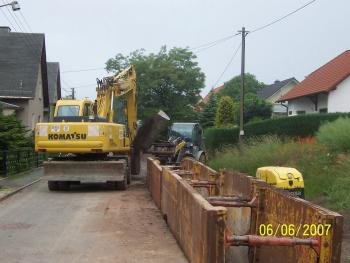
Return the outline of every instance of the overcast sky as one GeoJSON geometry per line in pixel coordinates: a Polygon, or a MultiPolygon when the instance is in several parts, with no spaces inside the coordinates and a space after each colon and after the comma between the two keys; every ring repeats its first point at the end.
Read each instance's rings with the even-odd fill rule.
{"type": "MultiPolygon", "coordinates": [[[[60,62],[62,85],[67,91],[69,87],[84,86],[76,89],[79,98],[86,97],[95,98],[95,89],[94,85],[96,77],[100,78],[108,74],[103,70],[74,73],[62,73],[66,71],[93,68],[103,68],[107,59],[118,53],[127,54],[136,49],[144,48],[148,52],[157,52],[162,45],[182,47],[194,47],[235,33],[244,26],[248,31],[260,27],[294,10],[308,2],[310,0],[223,0],[219,1],[209,0],[91,0],[58,1],[48,0],[18,0],[23,14],[34,32],[45,33],[48,60],[60,62]]],[[[246,71],[256,75],[257,79],[268,84],[276,80],[282,80],[293,76],[300,80],[317,68],[350,47],[350,0],[318,0],[299,12],[272,26],[248,36],[246,40],[246,71]]],[[[205,95],[217,81],[240,42],[240,37],[236,37],[217,46],[198,53],[198,62],[206,76],[206,87],[201,93],[205,95]]],[[[240,73],[240,53],[217,84],[219,85],[240,73]]],[[[4,25],[10,25],[1,12],[0,23],[4,25]]],[[[24,21],[17,11],[16,16],[24,21]]],[[[6,13],[10,20],[10,14],[6,13]]]]}

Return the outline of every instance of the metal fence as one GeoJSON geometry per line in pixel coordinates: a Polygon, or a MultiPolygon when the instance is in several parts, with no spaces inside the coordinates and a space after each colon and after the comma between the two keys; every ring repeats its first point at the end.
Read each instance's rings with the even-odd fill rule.
{"type": "Polygon", "coordinates": [[[12,150],[0,151],[0,176],[4,177],[15,174],[32,169],[32,168],[41,166],[43,162],[48,158],[48,153],[39,153],[35,152],[33,148],[20,148],[22,149],[12,150]]]}

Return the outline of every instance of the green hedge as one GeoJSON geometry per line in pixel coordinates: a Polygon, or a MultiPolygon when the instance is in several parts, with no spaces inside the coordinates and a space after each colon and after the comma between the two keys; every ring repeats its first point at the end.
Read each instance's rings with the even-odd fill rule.
{"type": "MultiPolygon", "coordinates": [[[[292,137],[303,137],[314,136],[322,123],[330,121],[334,121],[340,117],[350,117],[350,113],[323,113],[319,114],[313,114],[303,115],[258,121],[246,124],[244,128],[246,138],[265,135],[274,135],[292,137]]],[[[222,148],[223,146],[235,144],[238,142],[239,127],[233,128],[209,128],[205,130],[204,134],[206,147],[209,151],[213,151],[222,148]]]]}

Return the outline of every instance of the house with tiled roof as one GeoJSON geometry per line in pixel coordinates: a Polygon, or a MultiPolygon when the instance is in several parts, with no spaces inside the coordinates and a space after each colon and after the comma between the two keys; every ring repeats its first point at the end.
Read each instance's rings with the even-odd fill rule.
{"type": "Polygon", "coordinates": [[[288,116],[312,113],[331,112],[329,113],[340,112],[350,112],[350,50],[347,50],[310,74],[301,82],[278,100],[278,102],[288,102],[288,116]]]}
{"type": "Polygon", "coordinates": [[[205,104],[208,103],[209,99],[212,94],[216,94],[220,92],[224,86],[225,85],[221,85],[221,86],[214,88],[200,101],[205,104]]]}
{"type": "Polygon", "coordinates": [[[265,87],[257,92],[257,95],[261,98],[269,102],[273,105],[273,114],[279,115],[283,114],[287,114],[288,103],[283,103],[277,102],[281,97],[287,93],[297,85],[299,84],[298,80],[297,80],[293,77],[281,81],[277,80],[272,84],[265,87]]]}
{"type": "Polygon", "coordinates": [[[36,122],[45,121],[49,119],[50,109],[50,105],[61,96],[60,91],[58,62],[51,66],[47,64],[46,59],[45,34],[12,32],[9,27],[0,27],[0,100],[7,109],[6,114],[11,110],[22,123],[30,129],[34,129],[36,122]],[[49,83],[48,79],[52,80],[49,88],[49,83]],[[52,102],[49,101],[51,96],[52,102]]]}

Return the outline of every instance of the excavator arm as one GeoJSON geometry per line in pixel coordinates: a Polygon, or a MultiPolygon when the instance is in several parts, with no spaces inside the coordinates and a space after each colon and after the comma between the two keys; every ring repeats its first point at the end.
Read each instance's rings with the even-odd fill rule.
{"type": "Polygon", "coordinates": [[[101,80],[97,80],[97,98],[95,103],[97,104],[97,113],[99,117],[105,118],[111,123],[118,119],[118,115],[122,116],[123,114],[126,118],[126,123],[127,133],[129,137],[131,142],[132,142],[136,134],[137,109],[136,98],[136,75],[135,71],[134,66],[130,66],[118,74],[114,77],[108,77],[101,80]],[[126,104],[127,105],[123,105],[122,110],[117,111],[115,107],[114,101],[120,98],[125,98],[126,104]]]}

